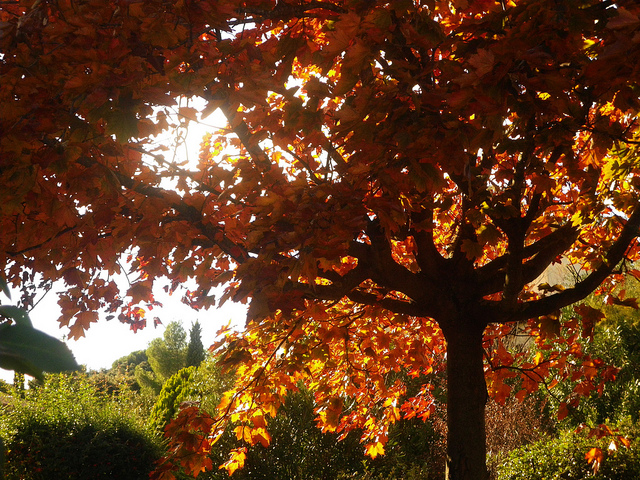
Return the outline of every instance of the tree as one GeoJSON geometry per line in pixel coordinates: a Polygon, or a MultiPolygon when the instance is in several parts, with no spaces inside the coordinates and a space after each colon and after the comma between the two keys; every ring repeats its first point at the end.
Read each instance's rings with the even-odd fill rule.
{"type": "Polygon", "coordinates": [[[119,359],[124,362],[135,360],[134,377],[140,388],[153,396],[157,396],[161,391],[165,382],[175,374],[186,366],[187,347],[186,342],[186,333],[180,323],[176,321],[172,321],[167,325],[162,338],[156,338],[151,341],[144,353],[145,362],[142,356],[134,352],[127,357],[119,359]],[[130,358],[132,354],[135,358],[130,358]]]}
{"type": "Polygon", "coordinates": [[[140,386],[140,390],[145,396],[153,398],[159,394],[163,386],[163,382],[154,372],[148,362],[142,362],[135,367],[134,376],[136,383],[140,386]]]}
{"type": "MultiPolygon", "coordinates": [[[[484,413],[488,393],[501,400],[516,386],[519,397],[534,389],[552,364],[566,374],[569,354],[577,362],[583,394],[595,387],[597,364],[571,341],[601,317],[594,308],[579,308],[569,328],[557,328],[558,311],[600,288],[605,292],[638,256],[637,237],[640,224],[638,143],[639,9],[636,1],[413,1],[367,2],[359,0],[135,2],[18,0],[0,5],[0,76],[0,182],[2,266],[12,285],[22,276],[64,280],[61,324],[76,338],[104,311],[137,329],[145,325],[145,313],[154,306],[153,280],[168,276],[173,291],[188,278],[198,283],[183,299],[198,309],[213,305],[212,287],[227,285],[222,299],[249,303],[246,331],[241,335],[227,333],[226,366],[238,369],[240,382],[221,404],[221,416],[232,414],[246,421],[248,443],[268,441],[264,422],[300,380],[315,392],[319,420],[326,430],[363,428],[365,448],[373,456],[383,452],[388,426],[400,416],[429,416],[431,385],[401,404],[403,381],[386,382],[391,371],[403,370],[414,377],[438,367],[446,352],[449,479],[486,479],[484,413]],[[172,160],[152,144],[152,136],[174,123],[184,126],[219,109],[229,125],[204,139],[197,166],[172,160]],[[520,367],[520,381],[508,381],[514,359],[500,341],[512,326],[525,321],[538,338],[556,336],[566,355],[542,356],[520,367]],[[531,285],[544,270],[562,257],[587,273],[573,287],[534,289],[531,285]],[[124,265],[132,271],[130,287],[120,294],[113,277],[124,265]],[[206,105],[201,113],[181,100],[198,95],[206,105]],[[342,412],[345,396],[356,399],[350,411],[342,412]]],[[[174,423],[207,440],[216,423],[191,409],[174,423]],[[187,427],[191,412],[198,428],[187,427]]],[[[193,473],[204,468],[198,449],[182,463],[193,473]]],[[[231,471],[243,462],[240,450],[226,464],[231,471]]],[[[167,478],[172,467],[168,462],[157,473],[167,478]]]]}
{"type": "Polygon", "coordinates": [[[163,382],[185,367],[186,353],[187,346],[186,341],[186,333],[180,323],[176,321],[172,321],[167,325],[162,338],[156,338],[151,341],[146,351],[149,363],[153,371],[159,379],[163,382]]]}
{"type": "Polygon", "coordinates": [[[200,324],[197,320],[192,326],[189,333],[189,342],[187,347],[186,360],[186,366],[192,366],[199,367],[206,357],[206,353],[202,341],[200,324]]]}
{"type": "Polygon", "coordinates": [[[111,369],[121,373],[126,373],[135,369],[135,367],[141,363],[149,361],[148,360],[145,350],[137,350],[115,360],[112,364],[111,369]]]}

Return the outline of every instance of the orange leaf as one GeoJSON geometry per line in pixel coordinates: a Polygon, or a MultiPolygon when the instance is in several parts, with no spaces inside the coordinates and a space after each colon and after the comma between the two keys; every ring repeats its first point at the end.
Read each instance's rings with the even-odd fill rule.
{"type": "Polygon", "coordinates": [[[197,115],[198,111],[194,108],[190,107],[180,107],[179,110],[179,115],[189,120],[197,121],[197,115]]]}
{"type": "Polygon", "coordinates": [[[265,428],[258,428],[251,431],[251,443],[254,444],[258,441],[264,448],[268,447],[271,441],[271,435],[267,432],[265,428]]]}
{"type": "Polygon", "coordinates": [[[253,422],[254,427],[258,428],[262,428],[266,427],[266,422],[262,412],[260,411],[256,411],[258,412],[254,412],[251,418],[252,424],[253,422]]]}
{"type": "Polygon", "coordinates": [[[617,436],[617,440],[624,446],[627,448],[630,448],[631,446],[630,440],[627,438],[623,436],[617,436]]]}
{"type": "Polygon", "coordinates": [[[569,412],[567,405],[565,402],[561,402],[559,406],[558,412],[557,415],[558,421],[560,421],[567,417],[567,416],[569,412]]]}
{"type": "Polygon", "coordinates": [[[595,447],[590,449],[585,456],[585,458],[592,466],[593,471],[595,475],[599,470],[601,464],[604,459],[604,453],[602,449],[595,447]]]}

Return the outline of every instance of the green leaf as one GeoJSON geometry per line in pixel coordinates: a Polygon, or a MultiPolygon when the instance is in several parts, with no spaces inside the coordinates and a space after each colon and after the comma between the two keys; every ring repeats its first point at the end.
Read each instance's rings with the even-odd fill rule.
{"type": "Polygon", "coordinates": [[[11,299],[10,291],[7,283],[3,276],[0,275],[0,288],[6,296],[10,299],[11,299]]]}
{"type": "Polygon", "coordinates": [[[24,325],[29,327],[33,327],[32,323],[26,310],[22,308],[16,306],[8,305],[0,305],[0,315],[14,320],[16,324],[24,325]]]}
{"type": "Polygon", "coordinates": [[[39,379],[43,378],[43,372],[50,372],[54,373],[66,371],[77,370],[79,367],[72,353],[63,342],[32,327],[24,324],[1,324],[0,329],[0,368],[8,369],[27,374],[39,379]]]}

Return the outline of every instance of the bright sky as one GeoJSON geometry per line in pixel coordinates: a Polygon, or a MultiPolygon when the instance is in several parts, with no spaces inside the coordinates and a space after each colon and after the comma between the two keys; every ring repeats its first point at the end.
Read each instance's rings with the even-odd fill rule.
{"type": "MultiPolygon", "coordinates": [[[[146,328],[135,333],[130,328],[116,320],[107,321],[103,319],[91,326],[84,337],[78,340],[66,340],[67,344],[80,364],[86,365],[88,369],[96,370],[110,367],[113,361],[133,351],[144,349],[153,338],[162,336],[166,325],[173,320],[180,321],[187,334],[194,322],[198,320],[202,328],[202,340],[205,348],[214,343],[217,331],[231,320],[233,324],[240,326],[244,325],[246,310],[244,305],[228,303],[221,308],[198,312],[181,303],[178,297],[165,294],[160,288],[153,293],[164,307],[154,309],[150,314],[151,319],[155,316],[159,317],[163,324],[155,328],[150,318],[146,328]]],[[[34,327],[60,339],[64,339],[69,329],[58,325],[57,321],[60,311],[55,293],[51,292],[29,313],[34,327]]],[[[8,378],[13,379],[13,372],[0,371],[9,374],[8,378]]],[[[7,378],[5,374],[1,378],[7,378]]]]}
{"type": "MultiPolygon", "coordinates": [[[[216,332],[230,321],[240,329],[245,324],[246,306],[227,302],[222,308],[203,311],[196,311],[180,302],[179,295],[169,296],[160,288],[154,288],[154,298],[164,305],[149,312],[147,327],[135,333],[127,326],[116,320],[107,321],[103,318],[89,328],[84,339],[66,341],[79,364],[86,365],[89,370],[96,370],[111,367],[113,361],[134,351],[145,349],[153,338],[162,337],[166,325],[173,320],[181,322],[187,334],[193,323],[198,320],[202,328],[202,341],[205,348],[214,343],[216,339],[216,332]],[[163,324],[154,328],[152,319],[157,316],[163,324]]],[[[170,146],[171,151],[166,154],[166,159],[171,160],[174,152],[176,160],[188,159],[192,162],[197,162],[199,146],[204,134],[226,125],[225,117],[215,112],[199,125],[191,122],[188,129],[180,129],[179,145],[175,145],[175,136],[169,135],[158,141],[170,146]]],[[[55,286],[29,314],[34,327],[62,340],[66,339],[68,328],[59,326],[57,319],[60,313],[55,292],[63,290],[63,285],[55,286]]],[[[0,369],[0,379],[11,382],[14,372],[0,369]]],[[[183,99],[180,106],[189,106],[202,107],[183,99]]],[[[3,295],[0,299],[0,304],[14,304],[3,295]]],[[[12,293],[12,299],[18,298],[18,291],[12,293]]]]}

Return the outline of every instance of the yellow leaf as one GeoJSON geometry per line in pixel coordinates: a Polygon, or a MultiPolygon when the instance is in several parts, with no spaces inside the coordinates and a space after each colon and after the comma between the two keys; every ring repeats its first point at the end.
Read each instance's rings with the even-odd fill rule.
{"type": "Polygon", "coordinates": [[[251,445],[252,443],[251,429],[249,427],[245,426],[239,426],[234,429],[234,431],[238,440],[243,440],[251,445]]]}
{"type": "Polygon", "coordinates": [[[222,413],[226,413],[226,411],[231,402],[232,395],[231,397],[231,395],[227,393],[227,394],[223,395],[218,406],[218,412],[222,413]]]}
{"type": "Polygon", "coordinates": [[[534,363],[535,365],[539,365],[542,361],[544,358],[542,352],[537,352],[537,353],[534,358],[534,363]]]}
{"type": "Polygon", "coordinates": [[[246,457],[246,448],[242,448],[233,450],[230,453],[231,457],[229,460],[219,467],[219,469],[225,469],[231,476],[238,468],[243,468],[246,457]]]}
{"type": "Polygon", "coordinates": [[[365,451],[367,455],[374,459],[379,455],[384,455],[384,445],[380,442],[378,442],[374,444],[370,444],[367,446],[365,451]]]}

